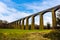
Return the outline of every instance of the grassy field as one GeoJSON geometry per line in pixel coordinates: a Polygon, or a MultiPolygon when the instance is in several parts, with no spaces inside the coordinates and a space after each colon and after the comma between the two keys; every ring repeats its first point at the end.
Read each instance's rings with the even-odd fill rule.
{"type": "MultiPolygon", "coordinates": [[[[52,30],[26,30],[14,29],[0,29],[0,40],[38,40],[41,36],[43,33],[48,33],[52,30]]],[[[40,38],[43,39],[45,40],[45,38],[40,38]]]]}
{"type": "Polygon", "coordinates": [[[13,33],[11,32],[16,33],[20,33],[18,34],[24,33],[35,32],[50,32],[52,30],[26,30],[14,29],[0,29],[0,34],[1,32],[6,33],[4,32],[9,33],[13,33]]]}
{"type": "Polygon", "coordinates": [[[56,31],[48,30],[26,30],[14,29],[0,29],[0,40],[53,40],[51,39],[55,40],[59,40],[60,38],[60,30],[54,30],[56,31]]]}

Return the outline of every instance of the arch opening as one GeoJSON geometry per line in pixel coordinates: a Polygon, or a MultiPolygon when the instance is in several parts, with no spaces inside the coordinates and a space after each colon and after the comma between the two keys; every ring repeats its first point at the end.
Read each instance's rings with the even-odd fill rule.
{"type": "Polygon", "coordinates": [[[39,17],[41,16],[38,15],[34,17],[36,18],[34,19],[35,21],[35,29],[39,29],[39,17]]]}
{"type": "Polygon", "coordinates": [[[31,16],[29,19],[29,30],[31,30],[31,26],[32,18],[31,16]]]}
{"type": "Polygon", "coordinates": [[[52,27],[52,13],[50,12],[46,12],[43,16],[43,17],[44,29],[51,29],[52,27]]]}

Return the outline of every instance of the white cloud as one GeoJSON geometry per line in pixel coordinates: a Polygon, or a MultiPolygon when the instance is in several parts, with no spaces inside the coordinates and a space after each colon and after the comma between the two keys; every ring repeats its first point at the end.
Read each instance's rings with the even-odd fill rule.
{"type": "Polygon", "coordinates": [[[45,1],[43,1],[42,4],[45,5],[48,3],[45,1]]]}
{"type": "Polygon", "coordinates": [[[0,2],[0,19],[2,20],[6,20],[10,22],[14,21],[20,18],[30,15],[30,14],[23,12],[17,11],[17,10],[13,8],[9,8],[7,5],[2,2],[0,2]],[[3,14],[4,14],[4,15],[3,16],[3,14]],[[6,15],[6,16],[5,17],[5,15],[6,15]]]}
{"type": "Polygon", "coordinates": [[[5,12],[6,8],[5,10],[6,6],[1,2],[0,3],[0,13],[3,12],[5,12]]]}
{"type": "Polygon", "coordinates": [[[49,8],[59,5],[60,5],[60,0],[45,0],[42,2],[35,2],[28,4],[24,4],[25,7],[26,5],[27,10],[30,9],[31,9],[35,12],[32,13],[36,13],[49,8]]]}

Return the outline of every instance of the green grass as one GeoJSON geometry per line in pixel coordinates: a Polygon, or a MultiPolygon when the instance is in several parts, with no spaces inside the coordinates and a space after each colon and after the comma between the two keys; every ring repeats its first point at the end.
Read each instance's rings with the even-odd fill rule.
{"type": "MultiPolygon", "coordinates": [[[[20,29],[0,29],[0,38],[1,40],[7,40],[8,39],[8,40],[15,39],[17,38],[17,40],[21,38],[21,40],[25,40],[27,38],[27,35],[29,37],[30,33],[44,33],[45,32],[45,33],[49,33],[51,30],[20,30],[20,29]],[[25,39],[22,39],[22,38],[25,38],[25,39]],[[6,38],[4,39],[4,38],[6,38]],[[29,34],[29,35],[28,34],[29,34]],[[26,37],[26,38],[25,37],[26,37]]],[[[37,38],[38,39],[38,38],[37,38]]]]}
{"type": "Polygon", "coordinates": [[[16,33],[24,33],[35,32],[50,32],[52,30],[26,30],[14,29],[0,29],[0,33],[5,33],[3,32],[8,33],[13,33],[11,32],[16,33]]]}
{"type": "Polygon", "coordinates": [[[11,35],[9,34],[14,35],[16,35],[14,34],[22,36],[26,34],[33,33],[43,32],[48,33],[52,30],[26,30],[14,29],[0,29],[0,33],[2,33],[6,35],[11,35]]]}
{"type": "Polygon", "coordinates": [[[26,30],[14,29],[0,29],[0,33],[5,33],[6,35],[11,34],[15,35],[13,34],[23,35],[28,33],[32,33],[37,32],[35,33],[39,32],[43,32],[48,33],[52,30],[26,30]]]}
{"type": "Polygon", "coordinates": [[[0,29],[0,40],[55,40],[55,39],[58,40],[60,39],[60,28],[58,31],[58,29],[51,31],[53,30],[46,30],[48,29],[44,30],[26,30],[14,29],[0,29]],[[45,39],[45,38],[46,38],[47,39],[45,39]]]}

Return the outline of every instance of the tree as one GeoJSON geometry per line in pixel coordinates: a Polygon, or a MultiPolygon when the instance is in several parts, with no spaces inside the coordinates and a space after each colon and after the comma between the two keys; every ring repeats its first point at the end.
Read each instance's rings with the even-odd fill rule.
{"type": "Polygon", "coordinates": [[[0,20],[0,28],[8,28],[7,24],[8,22],[4,20],[0,20]]]}
{"type": "Polygon", "coordinates": [[[51,23],[47,22],[47,29],[50,29],[50,24],[51,23]]]}

